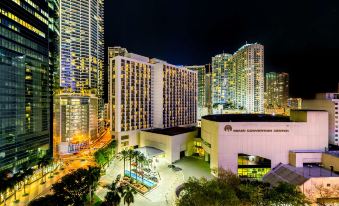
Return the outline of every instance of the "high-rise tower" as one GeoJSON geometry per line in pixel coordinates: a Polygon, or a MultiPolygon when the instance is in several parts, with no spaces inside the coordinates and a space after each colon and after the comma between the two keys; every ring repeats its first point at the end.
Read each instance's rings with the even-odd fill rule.
{"type": "Polygon", "coordinates": [[[26,1],[1,0],[0,3],[0,170],[20,168],[20,165],[27,163],[36,163],[39,158],[47,154],[50,147],[50,118],[51,106],[50,108],[52,82],[51,81],[51,72],[49,68],[49,13],[50,9],[47,1],[34,0],[26,1]]]}
{"type": "Polygon", "coordinates": [[[60,73],[59,88],[56,93],[54,107],[56,124],[54,138],[60,146],[59,149],[61,153],[66,153],[74,151],[88,144],[99,136],[103,129],[104,122],[103,115],[103,102],[102,98],[103,92],[103,73],[104,43],[103,39],[104,29],[103,25],[104,17],[103,9],[104,4],[103,0],[60,0],[60,73]]]}
{"type": "Polygon", "coordinates": [[[289,97],[289,76],[287,73],[283,73],[269,72],[270,73],[266,73],[265,77],[266,81],[265,82],[265,108],[283,108],[287,106],[287,101],[289,97]]]}

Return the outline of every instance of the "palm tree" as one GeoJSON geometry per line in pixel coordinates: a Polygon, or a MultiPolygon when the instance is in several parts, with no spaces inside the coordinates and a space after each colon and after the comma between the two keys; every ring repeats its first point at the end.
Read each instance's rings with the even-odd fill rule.
{"type": "MultiPolygon", "coordinates": [[[[147,160],[147,159],[144,154],[141,153],[138,157],[138,161],[140,165],[140,169],[142,170],[142,166],[147,160]]],[[[143,184],[144,176],[143,170],[141,174],[142,178],[142,182],[143,184]]]]}
{"type": "Polygon", "coordinates": [[[134,203],[134,194],[136,194],[136,191],[132,188],[128,186],[125,191],[124,194],[124,205],[126,202],[128,206],[132,203],[134,203]]]}
{"type": "Polygon", "coordinates": [[[89,189],[89,193],[90,203],[92,203],[92,195],[93,197],[92,190],[93,188],[95,183],[99,180],[100,176],[100,168],[98,167],[89,167],[87,172],[87,176],[89,189]]]}
{"type": "Polygon", "coordinates": [[[26,189],[25,191],[26,185],[26,179],[30,179],[33,174],[34,170],[28,165],[30,164],[23,164],[21,171],[22,177],[23,175],[23,181],[22,179],[23,183],[24,195],[26,195],[26,189]]]}
{"type": "Polygon", "coordinates": [[[119,160],[123,160],[124,162],[124,175],[125,173],[125,165],[126,159],[127,159],[129,155],[128,150],[122,150],[122,151],[118,153],[118,158],[119,160]]]}
{"type": "Polygon", "coordinates": [[[130,168],[129,166],[130,170],[129,171],[130,175],[131,180],[132,179],[131,172],[131,162],[134,157],[134,153],[133,150],[129,149],[128,152],[129,164],[130,168]]]}
{"type": "Polygon", "coordinates": [[[0,195],[1,193],[4,199],[4,206],[6,206],[7,192],[7,188],[8,190],[9,184],[8,186],[9,183],[7,179],[3,178],[5,176],[4,174],[0,174],[0,195]]]}
{"type": "Polygon", "coordinates": [[[137,182],[138,173],[137,175],[138,163],[138,159],[141,154],[141,152],[139,151],[133,150],[133,155],[131,155],[135,158],[136,168],[136,180],[137,182]]]}
{"type": "Polygon", "coordinates": [[[125,188],[119,185],[120,184],[116,181],[110,185],[109,190],[105,197],[105,202],[103,203],[107,206],[118,206],[120,204],[121,200],[124,196],[125,193],[124,192],[125,188]]]}
{"type": "Polygon", "coordinates": [[[43,181],[44,175],[44,169],[51,163],[52,159],[51,159],[45,155],[45,156],[40,159],[38,163],[38,167],[41,168],[42,172],[42,183],[44,183],[44,179],[43,181]]]}

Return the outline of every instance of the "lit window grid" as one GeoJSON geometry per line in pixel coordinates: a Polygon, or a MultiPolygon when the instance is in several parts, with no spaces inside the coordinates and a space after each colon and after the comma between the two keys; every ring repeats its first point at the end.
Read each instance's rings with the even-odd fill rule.
{"type": "Polygon", "coordinates": [[[163,109],[163,123],[164,127],[171,127],[183,125],[195,124],[197,120],[197,82],[198,80],[197,73],[184,68],[180,68],[169,65],[163,64],[163,83],[164,81],[163,90],[163,109]]]}

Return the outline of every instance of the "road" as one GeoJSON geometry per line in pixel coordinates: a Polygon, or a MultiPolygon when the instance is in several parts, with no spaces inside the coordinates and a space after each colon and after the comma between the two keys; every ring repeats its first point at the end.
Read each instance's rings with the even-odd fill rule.
{"type": "MultiPolygon", "coordinates": [[[[23,188],[17,191],[17,200],[15,203],[14,194],[6,200],[7,206],[13,206],[11,205],[19,206],[23,206],[28,205],[29,202],[37,197],[44,196],[51,193],[51,186],[58,181],[64,176],[79,168],[86,167],[90,165],[95,165],[93,154],[96,150],[108,144],[111,140],[111,136],[109,131],[105,131],[107,132],[97,141],[92,144],[89,149],[85,149],[81,151],[77,154],[64,156],[60,158],[61,163],[59,168],[52,173],[52,177],[50,173],[46,174],[46,181],[43,185],[41,179],[40,179],[26,186],[26,191],[27,195],[24,195],[23,188]]],[[[4,203],[1,203],[0,206],[4,206],[4,203]]]]}

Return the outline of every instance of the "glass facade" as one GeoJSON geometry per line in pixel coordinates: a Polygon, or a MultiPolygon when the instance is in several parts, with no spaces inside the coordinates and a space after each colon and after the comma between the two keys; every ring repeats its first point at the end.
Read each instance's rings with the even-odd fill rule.
{"type": "Polygon", "coordinates": [[[287,73],[283,73],[269,72],[270,73],[266,73],[265,78],[266,79],[265,84],[265,108],[277,108],[286,107],[287,105],[287,101],[289,97],[289,76],[287,73]]]}
{"type": "Polygon", "coordinates": [[[45,155],[50,146],[50,130],[51,78],[49,66],[49,49],[48,1],[32,0],[28,1],[18,0],[1,0],[0,3],[0,170],[17,168],[24,162],[36,163],[38,157],[45,155]]]}
{"type": "Polygon", "coordinates": [[[253,156],[245,154],[238,154],[238,174],[240,178],[249,179],[254,179],[261,180],[263,176],[271,170],[271,161],[268,159],[263,158],[258,156],[253,156]]]}

